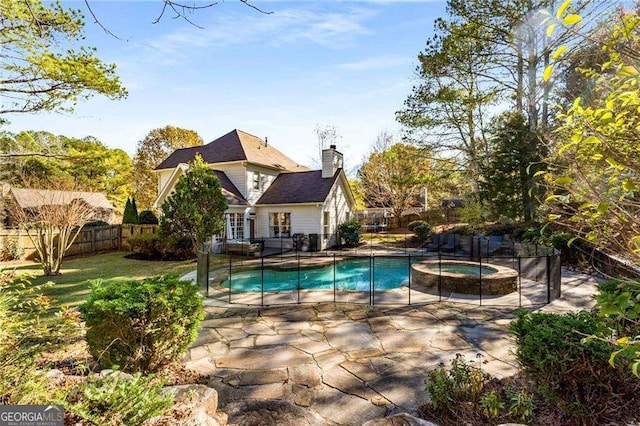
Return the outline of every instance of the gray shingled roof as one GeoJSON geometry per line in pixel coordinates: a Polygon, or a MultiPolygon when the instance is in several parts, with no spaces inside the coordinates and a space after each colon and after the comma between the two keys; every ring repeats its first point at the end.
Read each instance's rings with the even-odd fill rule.
{"type": "Polygon", "coordinates": [[[237,161],[247,161],[289,171],[307,171],[307,167],[301,166],[273,147],[254,135],[236,129],[223,136],[203,146],[193,147],[176,150],[155,169],[158,170],[175,168],[178,164],[191,162],[199,152],[205,162],[209,164],[237,161]]]}
{"type": "Polygon", "coordinates": [[[19,206],[24,209],[31,209],[46,205],[58,205],[71,203],[73,200],[80,199],[84,200],[87,204],[94,208],[98,208],[110,210],[115,210],[114,206],[109,202],[104,193],[94,192],[68,191],[48,190],[40,189],[10,188],[10,191],[19,206]]]}
{"type": "Polygon", "coordinates": [[[222,188],[222,192],[226,199],[228,205],[250,205],[247,201],[236,187],[224,172],[218,170],[214,170],[215,173],[220,181],[222,188]]]}
{"type": "Polygon", "coordinates": [[[281,204],[311,203],[316,202],[324,202],[338,177],[341,171],[341,168],[330,178],[322,178],[322,170],[292,173],[283,173],[279,174],[272,184],[256,203],[256,205],[281,204]]]}

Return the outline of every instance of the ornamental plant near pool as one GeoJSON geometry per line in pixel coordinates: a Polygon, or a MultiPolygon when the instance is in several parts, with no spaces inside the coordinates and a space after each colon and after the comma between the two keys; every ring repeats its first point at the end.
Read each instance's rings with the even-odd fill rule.
{"type": "Polygon", "coordinates": [[[95,284],[91,296],[80,308],[87,327],[87,341],[92,355],[105,367],[118,366],[122,371],[150,373],[179,358],[195,340],[203,315],[203,301],[196,288],[191,282],[181,281],[175,276],[164,276],[135,281],[105,285],[99,282],[95,284]]]}

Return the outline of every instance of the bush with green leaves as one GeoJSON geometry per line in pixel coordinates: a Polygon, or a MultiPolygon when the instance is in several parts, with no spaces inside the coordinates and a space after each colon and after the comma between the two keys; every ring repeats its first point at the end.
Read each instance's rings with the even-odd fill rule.
{"type": "Polygon", "coordinates": [[[482,391],[489,376],[482,369],[471,364],[460,354],[456,354],[455,358],[451,360],[451,368],[447,369],[442,365],[438,369],[430,371],[427,389],[432,403],[435,409],[441,411],[446,411],[463,402],[472,402],[477,403],[482,394],[482,391]]]}
{"type": "Polygon", "coordinates": [[[612,354],[610,362],[617,360],[629,365],[633,374],[640,379],[640,280],[610,280],[599,285],[599,291],[595,296],[599,316],[603,321],[606,333],[612,336],[611,342],[615,349],[612,354]]]}
{"type": "Polygon", "coordinates": [[[131,236],[129,240],[131,251],[141,258],[149,260],[183,260],[195,258],[192,249],[192,242],[190,238],[183,236],[169,235],[171,236],[164,236],[159,233],[148,233],[131,236]]]}
{"type": "Polygon", "coordinates": [[[482,408],[484,415],[489,418],[494,419],[499,416],[504,409],[505,408],[505,404],[497,390],[491,390],[491,391],[484,393],[480,399],[480,405],[482,408]]]}
{"type": "Polygon", "coordinates": [[[416,238],[418,242],[423,243],[433,234],[433,228],[425,221],[421,220],[417,220],[409,223],[407,227],[409,231],[414,233],[416,238]]]}
{"type": "Polygon", "coordinates": [[[595,316],[585,311],[565,314],[520,312],[508,328],[516,337],[516,356],[525,375],[532,379],[544,397],[557,402],[574,421],[593,420],[624,386],[624,379],[621,368],[612,368],[608,365],[610,349],[606,342],[599,339],[584,340],[588,336],[600,336],[601,325],[595,316]]]}
{"type": "Polygon", "coordinates": [[[140,212],[138,216],[138,220],[139,224],[147,224],[156,225],[160,222],[159,221],[157,217],[152,210],[144,210],[140,212]]]}
{"type": "Polygon", "coordinates": [[[132,252],[146,259],[153,260],[158,260],[162,259],[163,253],[163,245],[159,233],[148,233],[144,234],[133,235],[129,238],[129,242],[132,252]]]}
{"type": "Polygon", "coordinates": [[[18,276],[11,272],[0,269],[0,404],[40,404],[56,402],[62,397],[60,393],[50,388],[49,382],[36,364],[36,360],[42,352],[78,337],[81,332],[80,324],[73,315],[50,315],[56,308],[53,299],[42,294],[44,288],[53,284],[33,285],[23,276],[18,276]],[[45,315],[49,317],[46,321],[42,319],[45,315]]]}
{"type": "Polygon", "coordinates": [[[340,241],[340,244],[349,247],[358,247],[362,233],[361,225],[358,221],[352,220],[341,223],[338,226],[338,233],[340,241]]]}
{"type": "Polygon", "coordinates": [[[131,281],[106,284],[98,282],[94,284],[92,293],[86,302],[80,307],[82,318],[86,321],[87,333],[87,340],[91,354],[105,367],[117,366],[124,371],[150,373],[179,358],[189,347],[195,341],[203,314],[203,302],[196,286],[188,281],[182,281],[174,276],[160,276],[138,281],[131,281]]]}
{"type": "Polygon", "coordinates": [[[18,239],[14,240],[7,237],[4,237],[0,242],[0,261],[9,261],[21,259],[24,254],[24,251],[18,239]]]}
{"type": "Polygon", "coordinates": [[[485,218],[486,211],[482,203],[471,199],[464,204],[466,205],[458,210],[458,214],[461,221],[467,223],[471,231],[475,234],[484,233],[485,228],[486,216],[485,218]]]}
{"type": "Polygon", "coordinates": [[[103,377],[91,377],[71,388],[65,406],[66,410],[79,420],[83,420],[97,425],[140,425],[146,420],[165,413],[174,403],[171,393],[163,392],[161,382],[152,376],[143,376],[136,374],[131,378],[116,374],[110,374],[103,377]]]}

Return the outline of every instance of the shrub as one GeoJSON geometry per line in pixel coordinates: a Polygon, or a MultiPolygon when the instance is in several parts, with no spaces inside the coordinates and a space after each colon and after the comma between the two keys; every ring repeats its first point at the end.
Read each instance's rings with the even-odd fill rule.
{"type": "Polygon", "coordinates": [[[50,314],[54,309],[52,299],[42,295],[42,290],[51,284],[34,286],[24,278],[0,269],[0,404],[40,404],[55,401],[59,396],[50,390],[48,381],[36,364],[36,360],[44,350],[54,347],[78,336],[80,332],[80,325],[73,317],[65,315],[55,315],[43,322],[42,316],[50,314]]]}
{"type": "Polygon", "coordinates": [[[161,259],[163,254],[163,249],[161,240],[159,234],[155,233],[143,234],[135,235],[129,238],[129,243],[133,252],[144,258],[151,259],[161,259]]]}
{"type": "Polygon", "coordinates": [[[508,393],[509,397],[510,404],[509,409],[509,414],[518,417],[522,421],[526,421],[533,413],[535,407],[534,400],[532,395],[528,393],[526,389],[520,389],[519,391],[515,392],[512,391],[508,393]]]}
{"type": "Polygon", "coordinates": [[[143,211],[139,213],[138,218],[139,224],[148,224],[157,225],[159,222],[157,216],[150,210],[143,210],[143,211]]]}
{"type": "Polygon", "coordinates": [[[617,387],[621,388],[621,378],[620,369],[610,368],[608,364],[610,351],[606,342],[596,339],[584,342],[583,337],[598,335],[599,324],[595,317],[585,311],[561,315],[550,313],[531,313],[521,312],[509,326],[510,330],[516,337],[517,348],[516,355],[524,373],[533,380],[542,394],[547,398],[558,402],[567,414],[583,420],[596,415],[609,400],[617,387]]]}
{"type": "Polygon", "coordinates": [[[96,220],[86,223],[87,224],[83,225],[83,229],[96,227],[109,226],[109,223],[106,222],[101,220],[96,220]]]}
{"type": "Polygon", "coordinates": [[[599,291],[595,296],[599,316],[602,320],[605,327],[605,332],[615,336],[615,352],[613,352],[612,359],[621,360],[628,364],[632,372],[640,378],[640,281],[628,280],[609,280],[599,285],[599,291]]]}
{"type": "Polygon", "coordinates": [[[455,358],[451,360],[451,369],[447,370],[443,366],[429,373],[429,380],[427,386],[431,401],[435,409],[441,411],[445,411],[463,402],[477,402],[481,395],[488,375],[479,368],[472,365],[460,354],[456,354],[455,358]]]}
{"type": "Polygon", "coordinates": [[[0,244],[0,261],[9,261],[21,259],[24,254],[24,251],[21,246],[18,240],[11,240],[10,241],[8,237],[4,237],[0,244]]]}
{"type": "Polygon", "coordinates": [[[193,247],[191,239],[183,236],[174,236],[164,237],[158,233],[149,233],[132,236],[129,240],[132,250],[137,256],[135,257],[151,260],[182,260],[194,258],[193,247]]]}
{"type": "Polygon", "coordinates": [[[426,241],[433,233],[433,229],[426,221],[420,220],[409,222],[408,226],[408,230],[414,233],[418,242],[422,243],[426,241]]]}
{"type": "Polygon", "coordinates": [[[179,280],[176,276],[152,277],[141,281],[118,282],[107,285],[95,283],[91,296],[81,307],[82,318],[86,321],[87,331],[86,335],[91,353],[102,365],[108,367],[119,366],[123,371],[148,373],[156,371],[168,363],[178,359],[195,340],[203,314],[203,303],[196,286],[189,282],[179,280]]]}
{"type": "Polygon", "coordinates": [[[359,245],[362,232],[361,229],[361,224],[355,220],[351,220],[342,223],[338,225],[338,232],[339,236],[340,244],[344,245],[348,247],[356,247],[359,245]]]}
{"type": "Polygon", "coordinates": [[[192,240],[186,236],[173,236],[161,237],[162,258],[166,260],[182,260],[191,259],[195,257],[192,240]]]}
{"type": "Polygon", "coordinates": [[[498,391],[496,390],[492,390],[482,395],[480,399],[480,405],[486,417],[493,419],[499,416],[501,412],[505,407],[505,404],[502,400],[498,391]]]}
{"type": "Polygon", "coordinates": [[[113,374],[103,377],[93,377],[75,386],[69,394],[66,409],[75,416],[92,424],[103,425],[109,424],[136,425],[142,424],[145,420],[163,414],[173,405],[173,398],[170,394],[163,392],[161,383],[152,376],[144,377],[139,374],[134,375],[133,378],[127,378],[120,375],[113,374]]]}
{"type": "Polygon", "coordinates": [[[481,203],[476,201],[470,201],[464,204],[466,205],[458,210],[460,219],[463,222],[467,223],[469,227],[474,234],[483,233],[485,228],[485,215],[486,211],[481,203]]]}

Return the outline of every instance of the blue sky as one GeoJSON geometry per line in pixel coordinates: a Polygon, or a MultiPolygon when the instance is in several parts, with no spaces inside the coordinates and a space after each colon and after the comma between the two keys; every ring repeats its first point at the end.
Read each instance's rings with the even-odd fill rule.
{"type": "Polygon", "coordinates": [[[315,124],[337,126],[342,139],[338,144],[349,165],[359,163],[381,130],[399,131],[394,116],[415,83],[414,71],[418,54],[431,34],[434,19],[445,14],[445,1],[302,1],[258,1],[253,3],[274,14],[263,15],[233,0],[188,15],[201,29],[166,14],[158,24],[151,24],[161,11],[161,0],[119,2],[91,0],[92,9],[103,24],[121,39],[109,36],[93,22],[82,2],[64,1],[64,5],[85,10],[87,44],[96,47],[102,61],[118,64],[118,74],[130,94],[126,100],[114,101],[98,96],[78,105],[74,114],[9,115],[9,131],[43,130],[75,137],[94,136],[110,147],[118,147],[133,155],[137,143],[153,128],[171,125],[196,130],[207,143],[235,128],[260,136],[298,162],[309,165],[314,156],[317,139],[314,130],[315,124]]]}

